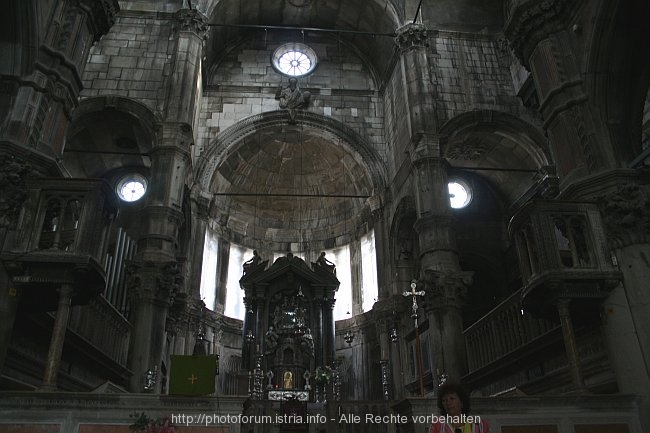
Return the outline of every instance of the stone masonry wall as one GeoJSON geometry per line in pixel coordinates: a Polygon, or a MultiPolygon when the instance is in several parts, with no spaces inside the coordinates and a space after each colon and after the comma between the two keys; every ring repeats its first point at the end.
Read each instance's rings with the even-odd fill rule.
{"type": "MultiPolygon", "coordinates": [[[[258,37],[253,37],[231,50],[229,54],[217,64],[210,67],[210,75],[207,79],[208,84],[204,90],[197,139],[198,151],[206,150],[219,136],[224,131],[250,116],[280,109],[274,95],[279,85],[287,86],[287,78],[276,72],[271,63],[272,52],[287,40],[271,33],[264,42],[258,37]]],[[[371,73],[363,61],[351,49],[331,38],[318,37],[306,42],[318,55],[318,66],[312,74],[297,79],[300,89],[309,91],[312,95],[307,111],[334,119],[351,128],[368,142],[385,160],[387,150],[385,143],[383,119],[383,102],[371,73]]]]}
{"type": "Polygon", "coordinates": [[[84,89],[81,94],[82,98],[110,95],[118,95],[141,102],[157,114],[162,112],[165,99],[164,82],[169,73],[170,68],[168,60],[172,57],[173,41],[170,41],[171,29],[171,14],[150,14],[131,12],[121,12],[117,17],[116,22],[107,35],[91,48],[88,62],[83,77],[84,89]]]}
{"type": "Polygon", "coordinates": [[[448,32],[437,32],[430,40],[430,55],[429,60],[436,89],[436,104],[440,125],[466,111],[479,110],[491,110],[502,111],[515,115],[522,115],[523,106],[515,94],[511,75],[509,69],[509,60],[508,49],[503,40],[493,36],[448,32]]]}

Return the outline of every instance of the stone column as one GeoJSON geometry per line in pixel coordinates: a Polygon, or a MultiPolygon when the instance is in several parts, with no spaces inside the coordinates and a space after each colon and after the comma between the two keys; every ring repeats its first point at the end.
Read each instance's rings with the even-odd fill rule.
{"type": "Polygon", "coordinates": [[[335,299],[325,299],[323,303],[323,338],[325,339],[323,359],[323,365],[330,365],[335,359],[335,346],[334,342],[335,334],[335,322],[333,316],[333,311],[335,303],[335,299]]]}
{"type": "Polygon", "coordinates": [[[374,226],[375,244],[377,252],[376,256],[378,295],[378,300],[388,299],[391,295],[389,282],[391,281],[390,269],[389,250],[390,250],[384,211],[380,204],[374,209],[371,202],[371,209],[374,222],[374,226]],[[376,247],[381,245],[384,250],[380,252],[376,247]]]}
{"type": "Polygon", "coordinates": [[[451,379],[459,380],[467,370],[467,365],[463,329],[462,308],[467,288],[472,280],[472,273],[462,271],[459,264],[449,200],[446,162],[434,156],[426,156],[437,154],[438,143],[430,143],[428,153],[425,141],[416,151],[414,160],[416,181],[416,203],[418,219],[414,225],[420,243],[420,277],[423,281],[425,290],[424,303],[429,319],[429,343],[436,356],[434,363],[435,371],[448,374],[451,379]]]}
{"type": "MultiPolygon", "coordinates": [[[[165,263],[137,260],[127,265],[127,285],[129,292],[133,315],[133,328],[129,360],[129,367],[133,374],[129,383],[131,392],[143,392],[144,386],[144,375],[148,370],[159,371],[163,357],[163,351],[165,344],[167,314],[171,303],[171,298],[183,281],[180,267],[174,260],[165,263]]],[[[160,379],[154,386],[154,392],[160,392],[160,379]]]]}
{"type": "MultiPolygon", "coordinates": [[[[181,210],[189,161],[189,145],[192,139],[189,128],[183,124],[167,122],[160,125],[158,131],[158,144],[150,152],[152,162],[150,179],[145,206],[141,213],[145,229],[138,242],[138,251],[130,267],[129,289],[134,313],[134,325],[129,366],[134,375],[130,381],[131,392],[142,392],[142,376],[146,371],[155,367],[159,369],[163,356],[167,317],[173,298],[181,298],[185,296],[182,266],[177,259],[178,250],[179,228],[184,221],[184,216],[181,210]]],[[[160,381],[156,385],[159,391],[160,381]]]]}
{"type": "Polygon", "coordinates": [[[408,110],[408,118],[411,141],[415,142],[421,134],[429,133],[437,130],[437,121],[433,98],[435,91],[430,78],[430,70],[427,57],[428,40],[426,27],[420,24],[410,23],[397,30],[396,42],[400,52],[406,90],[406,106],[408,110]]]}
{"type": "Polygon", "coordinates": [[[352,304],[349,311],[354,316],[362,313],[362,261],[360,243],[359,239],[354,239],[349,243],[350,251],[351,281],[352,287],[351,300],[352,304]]]}
{"type": "Polygon", "coordinates": [[[0,322],[0,373],[2,372],[7,351],[11,340],[19,299],[19,289],[16,288],[2,266],[0,265],[0,291],[0,317],[4,318],[0,322]]]}
{"type": "Polygon", "coordinates": [[[228,274],[228,268],[230,249],[230,242],[224,239],[220,238],[218,240],[219,243],[216,276],[217,286],[216,307],[215,311],[218,313],[223,314],[225,309],[226,295],[227,290],[226,290],[228,274]]]}
{"type": "Polygon", "coordinates": [[[611,146],[594,121],[598,116],[588,104],[589,98],[581,71],[584,54],[573,48],[579,46],[571,24],[578,11],[579,3],[566,0],[552,0],[545,2],[522,2],[513,12],[505,32],[519,60],[531,71],[539,102],[539,109],[544,118],[544,125],[557,166],[557,171],[562,189],[575,180],[617,165],[611,146]]]}
{"type": "Polygon", "coordinates": [[[48,352],[41,390],[46,391],[56,390],[57,386],[57,379],[67,327],[70,314],[71,300],[73,292],[73,288],[71,284],[63,284],[59,290],[59,299],[48,352]]]}
{"type": "Polygon", "coordinates": [[[560,299],[557,303],[558,312],[561,325],[567,358],[573,384],[576,390],[580,391],[584,391],[585,387],[576,340],[570,313],[570,299],[560,299]]]}
{"type": "MultiPolygon", "coordinates": [[[[612,255],[623,276],[624,283],[616,286],[602,305],[602,315],[605,335],[612,365],[620,392],[641,395],[641,413],[650,413],[650,319],[650,292],[647,285],[650,279],[650,233],[647,229],[650,225],[650,186],[621,181],[621,185],[599,197],[601,213],[612,255]]],[[[645,430],[650,431],[650,421],[646,421],[645,430]]]]}
{"type": "Polygon", "coordinates": [[[171,120],[189,125],[194,128],[196,107],[199,102],[200,94],[197,90],[201,84],[200,76],[203,53],[203,44],[207,34],[208,28],[206,24],[207,18],[195,9],[181,9],[174,14],[174,35],[176,39],[176,45],[172,61],[171,72],[167,84],[168,94],[166,98],[166,111],[165,118],[171,120]]]}
{"type": "MultiPolygon", "coordinates": [[[[30,165],[26,160],[10,155],[0,155],[0,252],[10,248],[16,233],[16,227],[23,204],[27,198],[27,189],[24,180],[33,176],[30,165]]],[[[20,289],[13,284],[11,277],[11,271],[20,272],[20,270],[15,268],[20,265],[12,261],[5,263],[0,262],[0,302],[0,347],[0,374],[2,371],[6,355],[11,339],[20,296],[20,289]]]]}

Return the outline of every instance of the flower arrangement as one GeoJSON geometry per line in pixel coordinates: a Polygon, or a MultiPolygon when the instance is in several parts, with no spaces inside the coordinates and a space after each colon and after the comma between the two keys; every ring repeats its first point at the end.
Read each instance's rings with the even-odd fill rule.
{"type": "Polygon", "coordinates": [[[139,414],[135,413],[130,416],[136,419],[128,428],[135,433],[176,433],[175,427],[172,423],[170,418],[166,416],[159,418],[151,418],[143,412],[139,414]]]}
{"type": "Polygon", "coordinates": [[[314,382],[319,386],[323,386],[328,385],[332,377],[332,372],[331,368],[327,366],[323,367],[318,366],[314,373],[314,382]]]}

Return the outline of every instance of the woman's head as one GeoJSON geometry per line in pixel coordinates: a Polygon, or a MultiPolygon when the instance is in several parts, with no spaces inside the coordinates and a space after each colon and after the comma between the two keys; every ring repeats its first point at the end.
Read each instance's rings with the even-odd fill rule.
{"type": "Polygon", "coordinates": [[[438,394],[437,405],[443,415],[447,415],[456,416],[462,414],[468,414],[470,409],[470,401],[468,392],[460,384],[454,383],[447,383],[439,387],[438,394]]]}

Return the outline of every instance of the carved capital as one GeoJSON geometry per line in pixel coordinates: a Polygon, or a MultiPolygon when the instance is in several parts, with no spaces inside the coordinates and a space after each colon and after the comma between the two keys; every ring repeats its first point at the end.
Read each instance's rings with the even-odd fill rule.
{"type": "Polygon", "coordinates": [[[611,247],[618,248],[633,244],[650,242],[650,187],[627,182],[608,194],[597,197],[597,199],[606,231],[607,238],[611,247]]]}
{"type": "Polygon", "coordinates": [[[208,35],[208,27],[206,23],[207,19],[202,13],[195,9],[181,9],[175,13],[174,17],[175,21],[175,31],[184,31],[193,32],[202,39],[206,39],[208,35]]]}
{"type": "Polygon", "coordinates": [[[532,52],[540,41],[544,39],[549,35],[566,28],[578,3],[570,0],[531,0],[519,2],[511,14],[505,28],[505,34],[509,41],[510,45],[522,64],[529,68],[529,59],[532,52]]]}
{"type": "Polygon", "coordinates": [[[410,23],[397,30],[397,35],[395,38],[395,43],[399,46],[400,51],[405,52],[411,50],[411,49],[424,48],[428,46],[427,30],[425,26],[420,24],[410,23]]]}
{"type": "Polygon", "coordinates": [[[451,307],[460,308],[466,299],[468,286],[473,283],[473,272],[469,271],[440,271],[425,269],[422,274],[421,283],[423,283],[430,302],[426,303],[429,308],[440,308],[451,307]]]}
{"type": "Polygon", "coordinates": [[[182,266],[177,261],[163,262],[149,262],[133,261],[126,264],[126,283],[130,299],[133,304],[141,301],[145,301],[162,304],[168,307],[174,303],[176,297],[180,295],[183,281],[182,266]]]}

